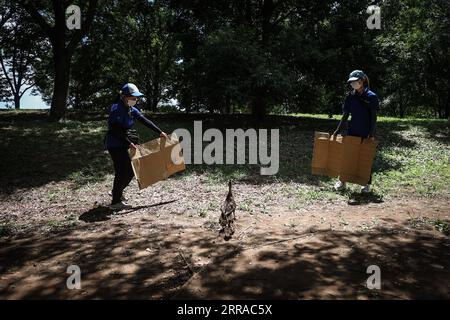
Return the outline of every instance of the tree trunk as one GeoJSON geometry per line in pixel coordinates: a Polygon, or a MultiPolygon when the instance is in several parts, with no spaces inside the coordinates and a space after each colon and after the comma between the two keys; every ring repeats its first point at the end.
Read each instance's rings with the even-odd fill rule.
{"type": "Polygon", "coordinates": [[[15,109],[18,110],[20,109],[20,95],[18,94],[14,94],[14,101],[15,109]]]}
{"type": "Polygon", "coordinates": [[[40,27],[47,36],[52,46],[55,75],[54,82],[53,94],[50,112],[50,120],[55,121],[59,120],[65,117],[67,105],[67,101],[69,92],[70,70],[70,62],[76,47],[88,32],[94,18],[96,9],[98,4],[98,0],[90,0],[85,19],[80,29],[75,32],[66,47],[66,21],[65,6],[67,1],[57,0],[51,0],[54,14],[54,26],[50,25],[42,13],[29,1],[20,1],[21,6],[26,10],[31,17],[40,27]]]}
{"type": "Polygon", "coordinates": [[[262,36],[261,34],[262,47],[265,48],[269,42],[269,38],[272,26],[270,21],[273,14],[275,8],[273,0],[264,0],[263,4],[262,13],[262,31],[261,29],[262,36]]]}
{"type": "Polygon", "coordinates": [[[152,112],[156,112],[157,110],[158,101],[157,98],[153,97],[151,100],[151,108],[152,112]]]}
{"type": "Polygon", "coordinates": [[[157,108],[159,100],[159,93],[160,95],[159,88],[159,80],[155,78],[155,82],[153,84],[152,89],[151,108],[152,111],[155,112],[157,111],[157,108]]]}
{"type": "Polygon", "coordinates": [[[227,114],[231,114],[231,99],[229,95],[230,94],[226,94],[225,99],[225,107],[224,105],[225,113],[227,114]]]}
{"type": "Polygon", "coordinates": [[[444,118],[443,105],[443,100],[440,94],[438,93],[440,92],[437,92],[438,106],[438,116],[440,119],[444,118]]]}
{"type": "Polygon", "coordinates": [[[263,119],[266,113],[266,100],[260,95],[258,95],[253,99],[252,104],[252,115],[253,115],[258,119],[263,119]]]}
{"type": "Polygon", "coordinates": [[[55,74],[53,94],[50,112],[50,120],[57,121],[65,117],[66,113],[70,76],[70,57],[66,51],[64,47],[62,48],[55,48],[53,51],[54,58],[55,74]]]}
{"type": "MultiPolygon", "coordinates": [[[[152,101],[151,108],[153,112],[157,112],[157,107],[160,97],[160,53],[158,48],[155,52],[153,66],[154,72],[154,76],[152,80],[152,101]]],[[[161,30],[161,22],[158,18],[159,22],[159,30],[161,30]]]]}
{"type": "Polygon", "coordinates": [[[449,117],[450,119],[450,90],[448,90],[447,93],[447,97],[445,105],[444,116],[444,117],[448,119],[449,117]]]}
{"type": "MultiPolygon", "coordinates": [[[[270,21],[273,14],[275,8],[273,0],[264,0],[262,6],[262,13],[261,36],[261,46],[265,52],[270,40],[270,35],[272,26],[270,21]]],[[[252,109],[252,113],[256,118],[261,119],[266,115],[267,103],[265,93],[266,90],[263,88],[255,88],[253,100],[251,104],[252,109]]]]}
{"type": "Polygon", "coordinates": [[[401,90],[399,90],[399,114],[400,118],[404,118],[405,114],[405,110],[404,105],[403,96],[401,90]]]}

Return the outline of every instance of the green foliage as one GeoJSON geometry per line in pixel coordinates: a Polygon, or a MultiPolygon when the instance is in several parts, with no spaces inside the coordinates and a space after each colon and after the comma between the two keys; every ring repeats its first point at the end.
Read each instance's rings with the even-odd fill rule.
{"type": "MultiPolygon", "coordinates": [[[[272,113],[312,113],[335,114],[341,112],[341,104],[347,90],[346,77],[352,69],[363,69],[369,75],[372,89],[382,98],[382,114],[401,117],[414,116],[448,118],[450,114],[450,47],[450,1],[386,0],[379,3],[381,10],[381,30],[369,30],[366,25],[368,7],[374,1],[364,0],[347,1],[251,0],[212,1],[208,0],[183,1],[177,0],[99,1],[89,33],[83,37],[70,59],[70,80],[68,104],[75,109],[107,109],[116,97],[121,85],[126,82],[135,82],[147,96],[141,107],[151,110],[193,112],[250,113],[261,115],[272,113]]],[[[51,42],[24,41],[18,46],[25,51],[31,44],[38,53],[28,61],[35,71],[33,77],[38,89],[46,101],[50,102],[54,95],[55,66],[51,42]]],[[[43,0],[37,2],[49,25],[53,27],[52,1],[43,0]]],[[[24,10],[13,19],[21,28],[30,22],[30,18],[24,10]]],[[[8,84],[0,77],[0,95],[8,97],[8,84]]],[[[89,0],[74,1],[86,11],[89,0]]],[[[3,17],[12,1],[3,0],[3,17]]],[[[66,43],[73,36],[73,32],[65,30],[66,43]]],[[[34,38],[43,37],[41,31],[35,20],[33,27],[41,33],[34,38]]],[[[2,33],[3,41],[8,36],[2,33]]]]}
{"type": "Polygon", "coordinates": [[[450,5],[449,1],[433,0],[429,1],[403,0],[401,1],[386,1],[384,12],[386,12],[384,25],[385,29],[376,40],[379,51],[379,56],[378,60],[384,71],[383,78],[385,98],[385,114],[404,116],[408,114],[421,116],[446,118],[450,117],[450,88],[446,85],[450,79],[450,50],[448,44],[450,40],[450,5]]]}

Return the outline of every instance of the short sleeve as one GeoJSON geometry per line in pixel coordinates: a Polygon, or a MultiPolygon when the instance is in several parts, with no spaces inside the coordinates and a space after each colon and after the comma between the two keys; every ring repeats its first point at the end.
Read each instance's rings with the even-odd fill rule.
{"type": "Polygon", "coordinates": [[[142,118],[143,115],[142,114],[136,107],[131,107],[131,114],[134,119],[137,119],[142,118]]]}

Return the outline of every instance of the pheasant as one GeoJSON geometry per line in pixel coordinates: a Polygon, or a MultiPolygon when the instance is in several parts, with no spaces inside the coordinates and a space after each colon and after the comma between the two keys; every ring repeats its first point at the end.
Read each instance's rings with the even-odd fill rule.
{"type": "Polygon", "coordinates": [[[235,214],[236,205],[231,189],[232,184],[229,180],[229,190],[226,198],[221,207],[221,215],[219,221],[221,228],[219,234],[224,236],[224,240],[229,240],[235,231],[234,223],[236,219],[235,214]]]}

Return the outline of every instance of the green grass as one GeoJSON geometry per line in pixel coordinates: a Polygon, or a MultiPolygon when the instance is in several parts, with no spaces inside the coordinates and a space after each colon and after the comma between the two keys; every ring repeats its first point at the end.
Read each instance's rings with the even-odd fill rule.
{"type": "Polygon", "coordinates": [[[200,208],[198,211],[198,213],[199,217],[204,218],[206,217],[208,213],[208,209],[206,208],[200,208]]]}
{"type": "MultiPolygon", "coordinates": [[[[112,163],[108,154],[104,152],[102,143],[106,128],[106,120],[95,121],[91,120],[81,121],[71,120],[55,123],[34,119],[17,119],[4,113],[0,119],[0,151],[2,155],[0,184],[5,192],[13,192],[17,189],[38,187],[52,182],[69,181],[72,188],[94,187],[105,182],[106,175],[113,174],[112,163]]],[[[373,187],[375,193],[384,197],[412,196],[429,198],[450,196],[450,126],[448,120],[406,119],[379,117],[377,127],[377,134],[380,144],[374,164],[373,187]]],[[[188,165],[185,174],[173,177],[180,180],[192,174],[201,175],[203,180],[210,186],[232,180],[236,183],[265,184],[277,184],[282,193],[266,196],[268,200],[283,202],[283,197],[292,197],[296,199],[289,205],[294,208],[319,201],[331,202],[348,200],[360,188],[352,184],[347,192],[337,193],[332,190],[334,179],[311,175],[311,162],[314,131],[333,132],[340,116],[336,115],[330,120],[327,115],[296,114],[295,117],[277,117],[272,120],[265,120],[261,128],[280,128],[280,169],[276,176],[260,176],[258,165],[188,165]]],[[[161,116],[155,122],[165,131],[170,133],[177,128],[185,128],[192,131],[194,120],[185,120],[181,114],[178,120],[161,116]]],[[[207,127],[228,128],[246,128],[249,123],[246,117],[224,121],[210,120],[204,125],[204,131],[207,127]]],[[[143,142],[152,139],[158,135],[139,124],[137,128],[143,142]]],[[[59,200],[60,194],[53,190],[46,194],[49,200],[59,200]]],[[[252,212],[256,204],[242,203],[242,210],[252,212]]]]}
{"type": "MultiPolygon", "coordinates": [[[[330,119],[328,115],[326,114],[316,114],[298,113],[290,113],[292,114],[288,114],[288,116],[292,116],[302,118],[323,119],[330,119]]],[[[337,119],[341,116],[339,115],[333,115],[331,119],[337,119]]]]}
{"type": "MultiPolygon", "coordinates": [[[[404,119],[380,117],[377,126],[377,136],[380,142],[373,168],[373,194],[362,199],[358,198],[360,186],[350,184],[347,190],[338,193],[333,190],[335,179],[311,175],[311,165],[314,131],[333,132],[340,116],[329,119],[327,115],[302,115],[298,117],[274,117],[261,124],[261,128],[278,128],[280,132],[280,165],[278,174],[273,176],[260,176],[259,165],[188,165],[185,172],[170,178],[179,182],[193,175],[203,181],[203,189],[214,193],[218,184],[225,193],[227,181],[232,180],[235,185],[251,185],[242,189],[250,192],[236,192],[238,210],[250,214],[271,214],[273,206],[284,206],[292,210],[299,210],[318,203],[322,205],[346,202],[356,198],[361,201],[372,202],[400,197],[411,198],[450,198],[450,125],[448,120],[404,119]],[[267,191],[260,192],[260,187],[267,191]]],[[[1,192],[14,197],[17,192],[43,187],[42,198],[52,203],[63,202],[75,190],[81,195],[95,195],[108,183],[112,183],[110,175],[114,173],[110,155],[103,150],[103,140],[106,130],[106,120],[65,121],[53,123],[42,120],[17,118],[3,114],[0,118],[0,151],[2,155],[0,180],[1,192]]],[[[58,232],[75,226],[79,223],[77,214],[71,213],[60,219],[51,218],[39,224],[36,231],[44,233],[58,232]]],[[[190,216],[210,220],[215,217],[222,200],[209,200],[203,204],[195,205],[190,216]]],[[[193,120],[186,120],[181,114],[179,119],[161,117],[155,121],[163,130],[169,133],[178,128],[193,130],[193,120]]],[[[236,118],[225,121],[208,119],[203,128],[247,128],[251,123],[248,118],[236,118]]],[[[25,223],[16,224],[7,220],[0,223],[0,237],[8,237],[36,228],[25,223]]],[[[449,220],[430,219],[422,223],[445,234],[449,234],[449,220]]],[[[142,142],[157,138],[156,134],[138,123],[137,127],[142,142]]],[[[174,184],[165,183],[161,186],[168,192],[175,192],[174,184]]],[[[295,222],[287,222],[287,228],[296,228],[295,222]]],[[[86,197],[80,196],[75,200],[84,203],[86,197]]],[[[348,223],[343,219],[340,224],[345,227],[348,223]]],[[[369,224],[363,227],[370,229],[375,226],[369,224]]]]}
{"type": "Polygon", "coordinates": [[[64,220],[50,220],[45,223],[46,224],[41,227],[41,232],[46,233],[53,233],[65,230],[72,227],[77,225],[79,223],[78,220],[78,216],[75,214],[71,214],[67,216],[66,216],[64,220]]]}
{"type": "Polygon", "coordinates": [[[424,217],[411,217],[408,221],[411,226],[411,227],[416,228],[420,228],[418,229],[428,226],[430,226],[434,228],[438,231],[446,235],[450,235],[450,221],[446,220],[436,219],[424,217]]]}
{"type": "Polygon", "coordinates": [[[450,235],[450,225],[448,221],[444,221],[439,219],[434,219],[432,222],[432,223],[437,230],[445,234],[446,235],[450,235]]]}
{"type": "Polygon", "coordinates": [[[226,182],[232,180],[234,181],[242,179],[246,177],[248,172],[248,168],[236,168],[233,166],[228,165],[224,165],[221,167],[217,166],[213,169],[209,171],[206,167],[204,173],[207,179],[207,183],[211,185],[226,182]]]}
{"type": "Polygon", "coordinates": [[[252,206],[253,208],[253,204],[251,199],[245,199],[245,200],[240,202],[237,209],[245,212],[252,213],[253,211],[252,206]]]}
{"type": "Polygon", "coordinates": [[[15,224],[8,222],[2,222],[4,223],[0,223],[0,237],[5,237],[13,235],[16,231],[17,230],[17,226],[15,224]]]}
{"type": "Polygon", "coordinates": [[[304,202],[309,204],[314,202],[325,198],[331,201],[336,200],[340,198],[338,193],[334,192],[331,188],[326,189],[312,188],[303,187],[298,189],[297,197],[298,201],[304,202]]]}
{"type": "MultiPolygon", "coordinates": [[[[450,120],[430,119],[379,117],[377,124],[377,137],[380,142],[373,168],[373,184],[374,192],[385,197],[401,197],[405,195],[430,198],[450,196],[450,120]]],[[[335,115],[332,120],[327,120],[328,126],[322,122],[310,132],[291,131],[286,133],[285,140],[301,142],[296,144],[302,145],[306,152],[295,152],[295,143],[287,143],[286,147],[291,154],[286,160],[282,169],[285,175],[318,185],[312,189],[304,189],[300,192],[299,199],[305,201],[312,201],[323,200],[330,201],[346,198],[357,191],[356,186],[351,186],[350,192],[336,195],[330,188],[332,181],[325,177],[315,177],[310,175],[308,163],[310,163],[312,150],[304,137],[305,133],[310,140],[314,131],[333,132],[340,115],[335,115]],[[295,161],[288,159],[296,157],[295,161]]],[[[302,119],[311,120],[315,119],[320,120],[328,119],[328,115],[294,114],[302,119]]]]}
{"type": "MultiPolygon", "coordinates": [[[[377,116],[377,122],[394,122],[398,123],[398,122],[402,123],[407,122],[413,122],[434,123],[432,122],[440,123],[448,121],[444,119],[429,119],[425,118],[407,117],[401,118],[385,116],[377,116]]],[[[302,118],[325,119],[330,119],[328,114],[321,114],[301,113],[291,113],[286,116],[292,116],[302,118]]],[[[340,114],[333,114],[331,119],[340,120],[342,115],[340,114]]]]}
{"type": "Polygon", "coordinates": [[[378,159],[383,158],[385,164],[376,161],[374,167],[375,171],[374,176],[374,185],[382,194],[392,194],[406,192],[413,192],[418,195],[428,197],[434,197],[441,196],[443,193],[448,195],[450,179],[450,151],[448,146],[443,143],[429,138],[424,130],[419,127],[412,126],[404,133],[405,139],[411,139],[415,144],[409,147],[399,145],[380,149],[378,159]]]}
{"type": "MultiPolygon", "coordinates": [[[[74,188],[78,188],[90,182],[97,182],[102,181],[106,174],[111,171],[111,165],[108,158],[103,151],[103,137],[106,131],[105,123],[98,121],[66,121],[57,123],[33,119],[27,120],[21,119],[17,120],[13,118],[6,120],[0,117],[0,152],[2,156],[0,168],[4,174],[0,177],[0,184],[5,185],[5,189],[12,192],[16,188],[27,188],[44,185],[50,182],[64,180],[72,182],[74,188]]],[[[56,196],[49,194],[50,198],[56,196]]]]}

